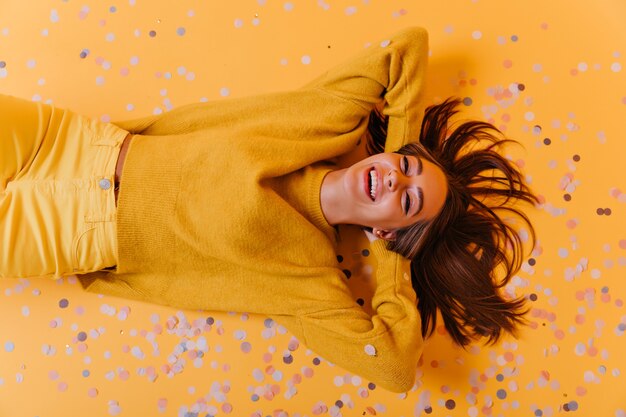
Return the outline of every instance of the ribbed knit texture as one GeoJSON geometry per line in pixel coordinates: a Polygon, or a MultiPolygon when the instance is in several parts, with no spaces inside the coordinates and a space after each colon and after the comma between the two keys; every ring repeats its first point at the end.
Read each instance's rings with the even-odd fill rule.
{"type": "Polygon", "coordinates": [[[427,33],[422,29],[407,29],[391,39],[372,45],[352,61],[333,69],[297,91],[190,105],[158,116],[117,124],[136,135],[131,144],[122,175],[118,213],[118,265],[116,273],[97,273],[81,277],[82,284],[91,291],[175,306],[182,308],[256,313],[271,316],[323,358],[395,392],[407,391],[413,386],[416,368],[423,344],[415,296],[408,274],[408,261],[387,250],[382,240],[371,244],[377,263],[377,284],[372,303],[374,315],[370,316],[355,301],[346,284],[346,278],[336,261],[335,230],[325,221],[320,205],[320,186],[329,168],[321,163],[353,150],[366,130],[370,112],[383,97],[386,102],[384,111],[390,118],[386,150],[395,150],[405,143],[418,138],[419,124],[418,104],[427,58],[427,33]]]}

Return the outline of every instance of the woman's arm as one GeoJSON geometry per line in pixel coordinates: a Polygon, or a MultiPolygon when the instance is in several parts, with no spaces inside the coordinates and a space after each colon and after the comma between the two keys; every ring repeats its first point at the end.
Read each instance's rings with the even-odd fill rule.
{"type": "Polygon", "coordinates": [[[406,29],[387,39],[371,45],[351,61],[337,66],[308,84],[304,88],[316,88],[354,103],[365,109],[367,114],[384,100],[383,114],[389,117],[388,134],[385,151],[395,151],[407,142],[418,141],[421,117],[421,110],[418,104],[424,84],[428,53],[428,35],[425,29],[416,27],[406,29]]]}
{"type": "Polygon", "coordinates": [[[409,391],[414,385],[418,360],[422,354],[423,344],[421,333],[421,322],[416,306],[416,298],[408,273],[408,261],[394,253],[386,250],[384,241],[378,240],[372,243],[372,251],[378,263],[376,274],[376,290],[372,300],[373,316],[368,314],[352,300],[350,294],[337,291],[333,292],[349,299],[350,307],[338,308],[337,305],[345,301],[331,300],[319,301],[319,311],[296,317],[276,317],[277,321],[284,324],[309,348],[327,360],[365,378],[390,391],[399,392],[409,391]]]}
{"type": "Polygon", "coordinates": [[[376,105],[384,104],[383,113],[389,117],[388,135],[385,151],[395,151],[406,143],[418,139],[421,115],[418,104],[424,81],[427,62],[428,34],[423,28],[409,28],[388,39],[372,45],[352,59],[330,70],[299,90],[288,92],[186,105],[160,115],[116,123],[120,127],[134,134],[153,135],[166,135],[183,134],[211,128],[216,135],[222,128],[232,136],[239,132],[246,132],[247,136],[259,137],[265,135],[291,140],[327,140],[341,137],[367,122],[370,113],[376,105]]]}

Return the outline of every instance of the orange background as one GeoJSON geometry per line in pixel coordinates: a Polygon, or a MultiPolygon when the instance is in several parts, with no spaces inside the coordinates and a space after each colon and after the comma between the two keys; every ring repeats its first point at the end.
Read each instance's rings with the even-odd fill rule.
{"type": "MultiPolygon", "coordinates": [[[[29,99],[46,101],[105,121],[132,118],[165,111],[183,104],[295,88],[365,47],[407,26],[418,25],[429,29],[431,56],[425,104],[431,104],[453,94],[465,99],[463,116],[489,120],[525,146],[509,150],[544,203],[528,210],[538,230],[539,243],[507,290],[529,298],[531,325],[523,330],[519,340],[507,339],[495,346],[476,345],[466,351],[453,347],[442,330],[427,343],[414,389],[405,395],[393,394],[322,360],[292,339],[283,327],[260,316],[186,311],[84,293],[74,277],[58,281],[26,280],[0,282],[0,416],[48,417],[81,415],[100,416],[340,416],[592,416],[625,417],[626,245],[626,60],[626,3],[616,0],[590,2],[466,0],[439,2],[388,0],[265,1],[65,0],[0,0],[0,92],[29,99]]],[[[361,237],[339,249],[357,294],[368,284],[358,277],[360,269],[370,267],[362,252],[368,244],[361,237]]]]}

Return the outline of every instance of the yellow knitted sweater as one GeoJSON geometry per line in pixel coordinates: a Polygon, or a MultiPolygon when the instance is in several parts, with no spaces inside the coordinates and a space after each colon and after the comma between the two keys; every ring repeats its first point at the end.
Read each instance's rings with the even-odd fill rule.
{"type": "Polygon", "coordinates": [[[116,272],[102,272],[81,276],[81,282],[90,291],[192,309],[245,312],[268,315],[285,326],[309,348],[331,362],[368,379],[391,391],[402,392],[412,388],[423,343],[415,294],[409,278],[408,261],[386,249],[383,241],[373,242],[372,251],[377,260],[376,287],[372,302],[374,314],[370,316],[354,300],[336,258],[336,232],[326,221],[320,208],[320,186],[330,165],[322,163],[354,149],[367,127],[369,114],[375,105],[385,99],[384,113],[390,117],[386,150],[393,150],[418,138],[419,124],[418,103],[427,59],[427,32],[415,27],[371,46],[353,60],[331,70],[303,88],[289,92],[191,105],[157,116],[118,124],[135,135],[124,166],[118,206],[118,263],[116,272]]]}

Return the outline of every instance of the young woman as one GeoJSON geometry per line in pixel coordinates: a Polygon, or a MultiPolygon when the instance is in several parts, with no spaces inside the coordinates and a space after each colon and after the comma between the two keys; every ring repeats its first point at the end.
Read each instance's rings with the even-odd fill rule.
{"type": "Polygon", "coordinates": [[[2,97],[0,149],[0,275],[7,277],[78,274],[83,286],[91,291],[191,309],[249,312],[272,316],[320,356],[395,392],[412,388],[424,338],[433,332],[438,309],[453,340],[462,346],[481,335],[497,341],[502,331],[513,332],[522,317],[523,300],[505,300],[498,292],[520,266],[523,245],[514,229],[497,215],[500,210],[520,216],[533,231],[525,216],[509,204],[516,200],[535,201],[517,169],[495,150],[504,141],[490,124],[469,121],[450,132],[447,123],[458,103],[452,99],[427,110],[420,130],[418,104],[427,58],[427,33],[415,27],[372,46],[354,60],[334,69],[297,91],[191,105],[157,116],[115,125],[99,123],[43,105],[2,97]],[[336,260],[337,224],[351,224],[366,228],[377,264],[375,293],[372,300],[373,316],[355,303],[336,260]],[[372,156],[341,170],[332,161],[356,148],[363,137],[371,137],[372,156]],[[498,266],[504,266],[503,277],[493,273],[498,266]]]}

